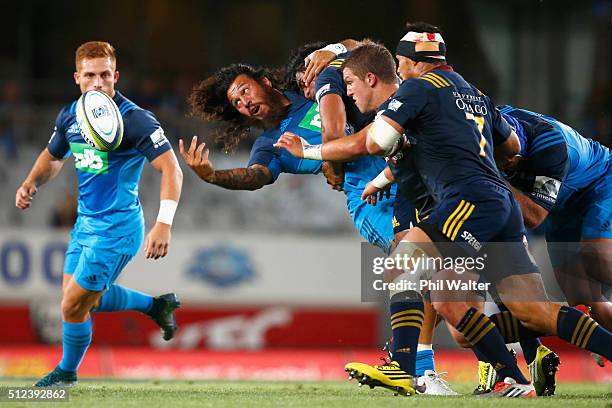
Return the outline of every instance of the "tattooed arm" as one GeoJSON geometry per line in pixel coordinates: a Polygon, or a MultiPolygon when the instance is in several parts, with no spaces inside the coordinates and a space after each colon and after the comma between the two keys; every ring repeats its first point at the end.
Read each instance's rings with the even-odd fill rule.
{"type": "Polygon", "coordinates": [[[254,164],[245,168],[239,168],[224,170],[215,170],[209,159],[209,152],[204,142],[197,147],[197,137],[194,136],[189,149],[185,150],[183,139],[179,140],[179,150],[182,157],[188,166],[203,180],[209,183],[214,184],[227,189],[238,190],[256,190],[273,181],[272,172],[266,167],[259,164],[254,164]]]}
{"type": "Polygon", "coordinates": [[[206,178],[203,179],[209,183],[214,184],[227,189],[236,190],[256,190],[270,183],[273,179],[270,170],[264,166],[255,164],[246,168],[239,168],[224,170],[215,170],[206,178]]]}

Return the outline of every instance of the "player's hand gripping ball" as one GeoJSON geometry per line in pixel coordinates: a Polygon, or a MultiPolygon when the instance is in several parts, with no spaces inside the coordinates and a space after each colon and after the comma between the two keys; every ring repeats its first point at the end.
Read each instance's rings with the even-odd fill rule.
{"type": "Polygon", "coordinates": [[[105,151],[111,151],[117,148],[121,143],[123,135],[123,123],[121,114],[117,106],[110,96],[103,92],[91,90],[83,93],[77,102],[76,117],[78,127],[82,136],[87,143],[96,150],[105,151]]]}

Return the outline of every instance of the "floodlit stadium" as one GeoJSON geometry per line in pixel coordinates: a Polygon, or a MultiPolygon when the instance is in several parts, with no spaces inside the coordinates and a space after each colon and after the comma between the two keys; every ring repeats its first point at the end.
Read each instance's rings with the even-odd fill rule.
{"type": "Polygon", "coordinates": [[[45,399],[80,406],[357,406],[561,406],[608,407],[612,398],[612,205],[612,3],[606,0],[428,1],[336,1],[108,1],[95,5],[72,1],[49,3],[26,1],[6,6],[0,55],[0,185],[6,197],[0,211],[0,401],[15,407],[45,399]]]}

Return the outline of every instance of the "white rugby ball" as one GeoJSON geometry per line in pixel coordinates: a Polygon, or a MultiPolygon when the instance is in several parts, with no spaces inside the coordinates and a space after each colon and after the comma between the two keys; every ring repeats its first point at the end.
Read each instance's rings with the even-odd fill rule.
{"type": "Polygon", "coordinates": [[[116,104],[106,93],[98,91],[93,90],[83,93],[77,102],[76,115],[77,124],[80,130],[81,135],[89,145],[95,149],[102,151],[111,151],[117,148],[121,143],[123,135],[123,123],[121,114],[116,104]]]}

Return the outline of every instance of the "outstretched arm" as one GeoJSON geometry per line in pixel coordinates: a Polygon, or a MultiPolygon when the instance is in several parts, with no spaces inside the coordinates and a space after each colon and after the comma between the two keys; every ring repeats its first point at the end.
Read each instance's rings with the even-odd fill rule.
{"type": "Polygon", "coordinates": [[[357,133],[328,142],[321,145],[311,145],[299,136],[289,132],[285,132],[273,146],[285,149],[294,156],[301,158],[329,161],[346,161],[351,160],[368,155],[366,144],[367,127],[357,133]]]}
{"type": "Polygon", "coordinates": [[[38,157],[28,175],[16,192],[16,208],[25,209],[29,208],[34,195],[36,194],[37,188],[57,175],[63,166],[65,160],[55,158],[46,147],[38,157]]]}
{"type": "Polygon", "coordinates": [[[204,181],[227,189],[236,190],[256,190],[270,183],[273,179],[272,174],[268,168],[262,165],[255,164],[245,168],[239,168],[223,170],[215,170],[209,159],[209,149],[206,148],[206,144],[202,143],[198,146],[197,136],[193,136],[189,150],[185,150],[183,139],[179,140],[179,150],[181,155],[188,166],[204,181]]]}

